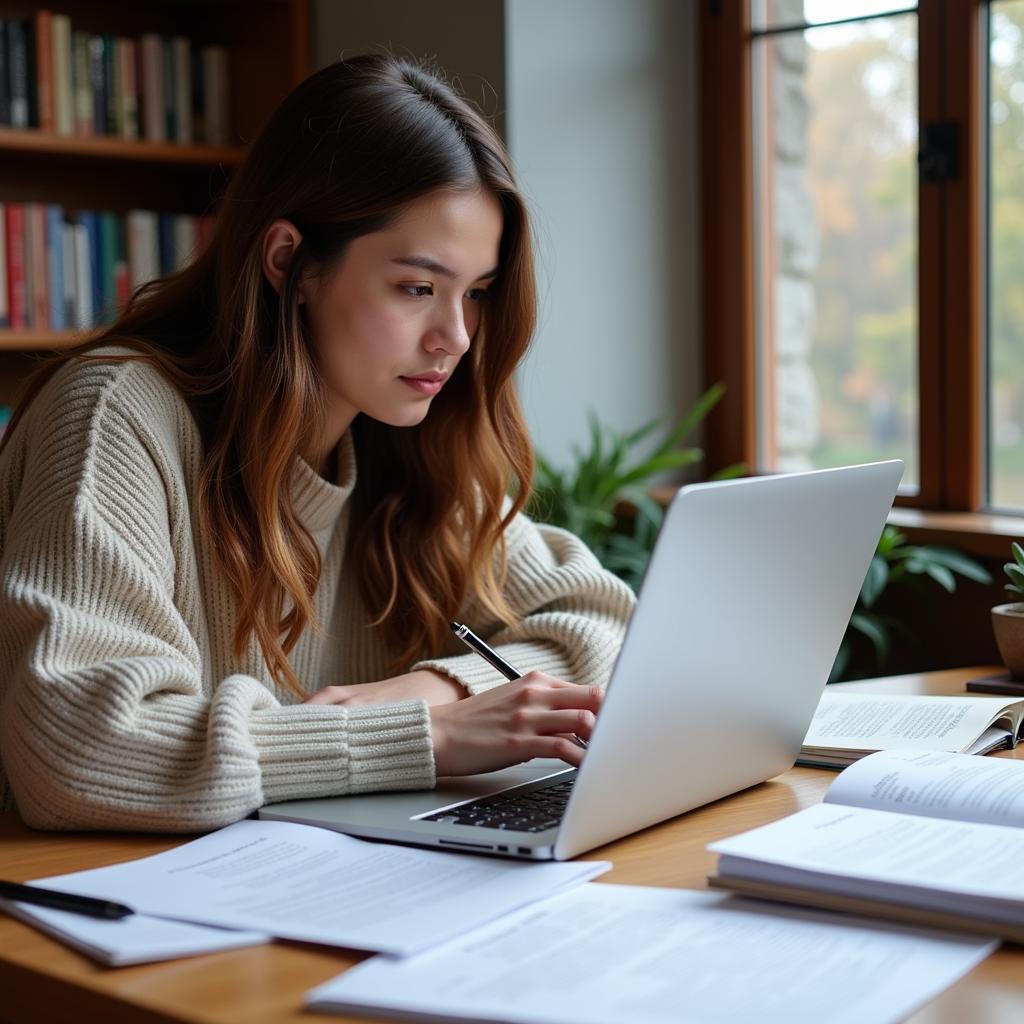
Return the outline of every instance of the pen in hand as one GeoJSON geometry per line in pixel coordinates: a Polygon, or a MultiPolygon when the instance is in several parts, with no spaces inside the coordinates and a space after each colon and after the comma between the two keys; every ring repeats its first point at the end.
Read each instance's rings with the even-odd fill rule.
{"type": "MultiPolygon", "coordinates": [[[[507,679],[511,681],[521,678],[523,674],[503,658],[483,640],[472,631],[467,625],[456,622],[451,622],[450,627],[455,636],[467,646],[486,660],[507,679]]],[[[588,744],[578,736],[574,735],[573,738],[578,745],[586,750],[588,744]]]]}
{"type": "Polygon", "coordinates": [[[134,914],[132,908],[116,902],[70,893],[51,890],[35,886],[4,881],[0,881],[0,898],[38,905],[98,918],[111,919],[118,919],[134,914]]]}

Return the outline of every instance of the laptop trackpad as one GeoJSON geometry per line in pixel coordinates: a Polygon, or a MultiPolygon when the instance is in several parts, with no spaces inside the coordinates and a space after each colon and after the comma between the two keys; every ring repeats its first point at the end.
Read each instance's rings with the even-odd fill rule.
{"type": "Polygon", "coordinates": [[[290,801],[266,805],[257,813],[260,818],[308,821],[357,826],[379,824],[383,811],[392,823],[427,813],[453,803],[482,797],[564,771],[572,771],[571,767],[559,759],[536,759],[526,763],[495,772],[471,776],[442,778],[435,789],[423,791],[384,793],[290,801]]]}

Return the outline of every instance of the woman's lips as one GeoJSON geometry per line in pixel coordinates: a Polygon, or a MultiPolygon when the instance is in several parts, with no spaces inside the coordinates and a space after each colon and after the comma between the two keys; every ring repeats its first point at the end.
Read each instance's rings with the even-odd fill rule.
{"type": "Polygon", "coordinates": [[[428,380],[415,378],[401,377],[400,379],[409,386],[422,394],[429,395],[433,395],[440,391],[446,381],[442,380],[428,380]]]}

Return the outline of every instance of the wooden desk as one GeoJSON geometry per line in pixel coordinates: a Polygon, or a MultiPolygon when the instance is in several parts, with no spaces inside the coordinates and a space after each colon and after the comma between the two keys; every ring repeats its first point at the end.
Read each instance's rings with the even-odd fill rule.
{"type": "MultiPolygon", "coordinates": [[[[328,1020],[302,1013],[303,993],[361,959],[362,955],[287,942],[152,965],[104,969],[19,922],[0,916],[0,1021],[102,1022],[201,1022],[211,1024],[328,1020]]],[[[713,840],[766,823],[820,801],[835,773],[796,767],[780,777],[593,852],[592,857],[612,860],[615,866],[601,881],[702,889],[716,858],[704,849],[713,840]]],[[[127,860],[169,848],[182,840],[178,837],[101,834],[59,834],[30,832],[12,815],[0,816],[0,877],[19,881],[127,860]]],[[[919,1024],[982,1024],[1024,1020],[1024,949],[1003,949],[912,1019],[919,1024]]],[[[994,671],[978,669],[905,676],[848,685],[852,688],[891,692],[962,693],[964,679],[994,671]]],[[[1024,756],[1023,749],[1000,756],[1024,756]]]]}

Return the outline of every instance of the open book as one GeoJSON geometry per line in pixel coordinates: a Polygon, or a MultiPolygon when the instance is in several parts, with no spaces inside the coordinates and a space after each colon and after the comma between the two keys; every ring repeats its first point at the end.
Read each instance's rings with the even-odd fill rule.
{"type": "Polygon", "coordinates": [[[1024,761],[905,750],[874,753],[842,772],[829,789],[823,803],[766,826],[712,844],[708,849],[719,854],[717,873],[709,878],[711,886],[776,900],[1001,936],[1024,944],[1024,761]]]}
{"type": "Polygon", "coordinates": [[[828,687],[820,702],[798,756],[797,764],[821,767],[845,767],[874,750],[907,749],[983,754],[999,747],[1015,746],[1024,722],[1024,701],[1000,697],[897,695],[870,693],[845,693],[834,687],[828,687]]]}

